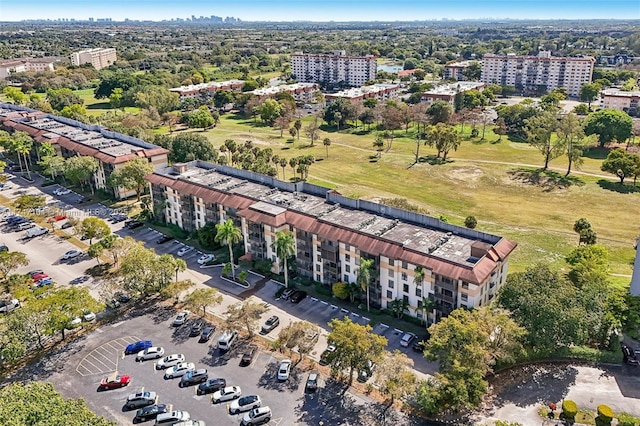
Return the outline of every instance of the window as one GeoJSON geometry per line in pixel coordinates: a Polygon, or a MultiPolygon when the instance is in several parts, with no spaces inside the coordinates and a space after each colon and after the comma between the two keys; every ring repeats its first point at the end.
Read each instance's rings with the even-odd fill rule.
{"type": "Polygon", "coordinates": [[[405,293],[409,293],[409,286],[408,284],[404,284],[403,287],[403,292],[405,293]]]}
{"type": "Polygon", "coordinates": [[[346,244],[345,245],[345,251],[351,251],[350,245],[346,244]]]}
{"type": "Polygon", "coordinates": [[[344,282],[347,283],[349,282],[349,276],[346,274],[344,274],[343,279],[344,282]]]}
{"type": "Polygon", "coordinates": [[[388,270],[388,274],[390,277],[394,277],[394,270],[390,269],[388,270]]]}
{"type": "Polygon", "coordinates": [[[323,261],[322,260],[321,254],[317,254],[317,261],[319,262],[323,261]]]}
{"type": "Polygon", "coordinates": [[[405,302],[408,306],[409,302],[409,299],[407,295],[404,295],[403,298],[404,304],[405,302]]]}
{"type": "Polygon", "coordinates": [[[469,287],[468,288],[468,283],[463,281],[462,284],[462,289],[468,289],[469,287]]]}
{"type": "Polygon", "coordinates": [[[389,299],[393,299],[393,294],[391,290],[387,290],[387,298],[389,299]]]}
{"type": "Polygon", "coordinates": [[[408,267],[408,266],[407,262],[402,261],[404,262],[402,262],[402,267],[403,269],[407,269],[408,267]]]}
{"type": "Polygon", "coordinates": [[[351,260],[351,258],[349,254],[345,254],[345,262],[350,262],[351,260]]]}
{"type": "Polygon", "coordinates": [[[407,280],[407,274],[408,273],[404,272],[402,274],[402,280],[405,281],[407,280]]]}
{"type": "Polygon", "coordinates": [[[345,271],[347,272],[351,272],[350,267],[350,265],[345,265],[345,271]]]}
{"type": "Polygon", "coordinates": [[[318,264],[315,265],[315,270],[319,272],[321,270],[321,266],[318,264]]]}
{"type": "Polygon", "coordinates": [[[468,299],[468,295],[465,293],[461,293],[461,300],[466,302],[468,299]]]}
{"type": "Polygon", "coordinates": [[[417,297],[422,297],[422,293],[420,288],[416,288],[416,292],[415,293],[417,297]]]}
{"type": "Polygon", "coordinates": [[[321,282],[321,276],[318,274],[316,274],[316,280],[317,282],[321,282]]]}
{"type": "Polygon", "coordinates": [[[394,261],[393,259],[389,259],[389,264],[390,266],[394,266],[394,261]]]}

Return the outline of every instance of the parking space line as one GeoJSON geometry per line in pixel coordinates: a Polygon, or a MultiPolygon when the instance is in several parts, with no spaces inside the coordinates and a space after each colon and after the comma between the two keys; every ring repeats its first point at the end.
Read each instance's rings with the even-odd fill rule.
{"type": "Polygon", "coordinates": [[[330,304],[326,301],[320,301],[321,303],[325,305],[329,305],[330,304]]]}
{"type": "Polygon", "coordinates": [[[368,322],[370,321],[370,319],[366,317],[362,316],[362,319],[368,322]]]}
{"type": "Polygon", "coordinates": [[[81,364],[77,366],[76,371],[79,374],[84,377],[85,376],[94,374],[98,374],[97,373],[93,373],[92,371],[82,364],[81,364]],[[81,372],[77,369],[82,368],[88,372],[85,374],[81,372]]]}
{"type": "Polygon", "coordinates": [[[346,309],[342,308],[341,311],[341,312],[349,314],[348,313],[350,312],[346,309]]]}
{"type": "MultiPolygon", "coordinates": [[[[109,368],[110,367],[108,363],[103,362],[96,357],[91,353],[86,357],[90,357],[98,363],[102,364],[104,366],[109,368]]],[[[94,365],[96,365],[92,362],[87,359],[84,360],[94,365]]],[[[110,363],[114,366],[117,365],[114,363],[110,363]]]]}
{"type": "Polygon", "coordinates": [[[93,351],[87,355],[87,357],[91,356],[94,359],[99,362],[101,362],[99,358],[97,357],[99,356],[104,359],[108,362],[114,364],[115,364],[111,359],[103,354],[99,353],[94,350],[95,351],[93,351]]]}
{"type": "Polygon", "coordinates": [[[313,302],[317,302],[319,300],[317,298],[313,297],[311,297],[311,299],[313,302]]]}
{"type": "MultiPolygon", "coordinates": [[[[91,374],[98,374],[103,373],[104,370],[100,367],[93,363],[89,360],[87,359],[85,359],[81,362],[83,362],[83,366],[85,362],[89,364],[94,367],[97,371],[94,373],[92,372],[91,374]]],[[[89,367],[83,367],[89,371],[93,371],[94,370],[87,368],[89,367]]]]}
{"type": "Polygon", "coordinates": [[[360,317],[360,315],[354,312],[352,312],[351,315],[355,317],[360,317]]]}
{"type": "Polygon", "coordinates": [[[332,304],[331,307],[332,309],[336,309],[339,307],[337,306],[332,304]]]}

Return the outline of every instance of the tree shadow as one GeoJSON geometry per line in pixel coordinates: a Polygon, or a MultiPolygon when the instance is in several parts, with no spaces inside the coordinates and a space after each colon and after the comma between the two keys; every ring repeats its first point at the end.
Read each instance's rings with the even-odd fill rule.
{"type": "Polygon", "coordinates": [[[522,168],[516,168],[507,172],[513,180],[524,184],[541,187],[546,192],[548,192],[559,189],[565,189],[571,186],[583,186],[585,182],[575,176],[565,176],[564,174],[549,170],[522,168]]]}
{"type": "Polygon", "coordinates": [[[110,263],[102,263],[89,268],[85,269],[85,274],[95,277],[103,276],[107,275],[111,268],[112,264],[110,263]]]}
{"type": "MultiPolygon", "coordinates": [[[[171,337],[171,341],[175,344],[179,344],[183,343],[187,341],[192,337],[190,335],[191,331],[191,327],[194,321],[188,321],[183,325],[179,327],[175,327],[171,326],[173,330],[171,337]]],[[[194,339],[199,340],[199,335],[192,338],[194,339]]]]}
{"type": "Polygon", "coordinates": [[[88,104],[86,108],[89,110],[102,109],[111,109],[111,105],[107,102],[99,102],[101,103],[96,103],[89,105],[88,104]]]}
{"type": "Polygon", "coordinates": [[[421,163],[426,163],[433,166],[437,165],[441,165],[449,163],[453,163],[453,160],[449,159],[445,160],[441,157],[439,157],[435,155],[429,155],[427,156],[421,156],[418,158],[418,162],[421,163]]]}
{"type": "Polygon", "coordinates": [[[280,392],[293,392],[298,390],[300,386],[300,382],[303,372],[294,366],[291,367],[289,379],[285,381],[281,381],[277,379],[277,374],[280,362],[278,359],[269,364],[258,381],[258,387],[260,387],[271,390],[276,390],[280,392]]]}
{"type": "Polygon", "coordinates": [[[605,179],[601,179],[596,182],[603,189],[622,194],[636,193],[640,192],[640,187],[633,184],[629,185],[625,184],[615,181],[610,181],[605,179]]]}
{"type": "Polygon", "coordinates": [[[594,147],[589,149],[588,149],[583,152],[583,156],[587,158],[599,160],[603,160],[606,159],[610,151],[610,150],[606,148],[594,147]]]}
{"type": "Polygon", "coordinates": [[[304,424],[343,424],[368,426],[373,424],[370,420],[361,418],[362,405],[358,404],[354,397],[344,394],[345,389],[345,385],[331,380],[327,380],[321,394],[312,394],[305,397],[302,404],[294,409],[294,412],[297,417],[297,421],[304,424]]]}
{"type": "Polygon", "coordinates": [[[213,367],[218,367],[223,366],[228,364],[232,359],[237,358],[237,355],[233,349],[229,351],[222,351],[218,348],[217,344],[210,346],[206,356],[199,361],[206,365],[213,367]]]}

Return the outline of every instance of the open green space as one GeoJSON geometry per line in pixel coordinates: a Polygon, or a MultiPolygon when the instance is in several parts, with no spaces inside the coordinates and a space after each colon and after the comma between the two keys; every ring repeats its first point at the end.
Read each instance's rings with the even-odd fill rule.
{"type": "MultiPolygon", "coordinates": [[[[93,87],[88,89],[83,89],[74,91],[74,94],[78,95],[84,102],[83,106],[87,109],[87,114],[93,116],[98,116],[102,114],[112,110],[112,109],[109,103],[109,99],[96,99],[94,95],[94,91],[93,87]]],[[[125,112],[137,113],[141,110],[136,107],[125,107],[125,112]]]]}

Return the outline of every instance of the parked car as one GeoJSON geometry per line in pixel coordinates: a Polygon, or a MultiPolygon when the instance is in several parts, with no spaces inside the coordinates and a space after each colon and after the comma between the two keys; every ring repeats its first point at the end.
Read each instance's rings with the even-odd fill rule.
{"type": "Polygon", "coordinates": [[[229,414],[237,414],[241,412],[248,411],[261,406],[261,398],[257,395],[248,395],[237,399],[232,402],[229,407],[229,414]]]}
{"type": "Polygon", "coordinates": [[[39,288],[47,285],[51,285],[53,282],[52,278],[48,276],[44,277],[43,277],[37,281],[34,285],[35,288],[39,288]]]}
{"type": "Polygon", "coordinates": [[[284,291],[281,295],[281,298],[284,300],[288,300],[288,298],[298,289],[293,288],[289,288],[285,290],[284,291]]]}
{"type": "Polygon", "coordinates": [[[635,351],[626,345],[622,344],[621,346],[621,350],[623,354],[623,360],[625,364],[632,365],[636,365],[634,366],[640,365],[640,351],[635,351]]]}
{"type": "Polygon", "coordinates": [[[174,425],[178,423],[188,421],[190,420],[190,416],[189,412],[185,411],[174,411],[158,415],[156,419],[155,425],[174,425]]]}
{"type": "Polygon", "coordinates": [[[244,352],[240,362],[240,366],[245,366],[250,365],[254,358],[258,350],[256,346],[249,346],[245,352],[244,352]]]}
{"type": "Polygon", "coordinates": [[[172,324],[174,327],[183,325],[187,320],[190,313],[191,312],[186,310],[179,313],[174,320],[172,324]]]}
{"type": "Polygon", "coordinates": [[[66,195],[71,193],[72,192],[70,189],[62,187],[60,187],[53,191],[53,194],[61,196],[62,195],[66,195]]]}
{"type": "Polygon", "coordinates": [[[95,320],[96,319],[96,315],[94,312],[88,311],[83,311],[83,315],[82,319],[87,322],[91,322],[95,320]]]}
{"type": "Polygon", "coordinates": [[[18,299],[12,299],[8,300],[1,300],[0,303],[0,313],[6,313],[10,312],[19,307],[20,307],[20,303],[18,299]]]}
{"type": "Polygon", "coordinates": [[[7,252],[9,251],[8,247],[4,244],[1,244],[0,247],[0,252],[7,252]]]}
{"type": "Polygon", "coordinates": [[[140,351],[153,346],[152,341],[148,340],[144,340],[146,341],[139,341],[129,344],[125,349],[125,354],[132,354],[140,352],[140,351]]]}
{"type": "Polygon", "coordinates": [[[319,372],[316,370],[312,370],[309,374],[309,375],[306,382],[305,389],[308,392],[314,392],[318,389],[319,381],[319,372]]]}
{"type": "Polygon", "coordinates": [[[218,347],[220,351],[225,352],[231,349],[232,345],[233,346],[238,335],[238,331],[234,330],[227,330],[218,338],[218,347]]]}
{"type": "Polygon", "coordinates": [[[32,275],[31,276],[34,282],[36,282],[44,278],[49,278],[49,275],[41,271],[39,271],[39,272],[32,275]]]}
{"type": "Polygon", "coordinates": [[[169,409],[168,405],[162,404],[153,404],[155,405],[150,405],[140,409],[136,413],[136,414],[133,420],[135,422],[133,423],[147,421],[155,418],[160,414],[167,413],[169,409]]]}
{"type": "Polygon", "coordinates": [[[69,322],[67,330],[68,329],[73,329],[81,325],[82,320],[80,317],[76,316],[70,321],[69,322]]]}
{"type": "Polygon", "coordinates": [[[190,337],[194,337],[200,335],[205,325],[205,321],[203,320],[197,320],[191,325],[190,337]]]}
{"type": "Polygon", "coordinates": [[[426,344],[427,344],[430,338],[431,337],[429,332],[427,332],[427,333],[421,340],[417,341],[412,345],[412,349],[415,351],[420,352],[424,352],[426,344]]]}
{"type": "Polygon", "coordinates": [[[371,360],[368,360],[365,368],[359,370],[357,380],[360,382],[364,383],[368,381],[372,376],[376,366],[371,360]]]}
{"type": "Polygon", "coordinates": [[[36,226],[26,231],[25,236],[26,239],[28,239],[40,236],[49,233],[49,229],[40,226],[36,226]]]}
{"type": "Polygon", "coordinates": [[[199,395],[215,392],[222,389],[226,387],[226,380],[223,378],[216,378],[214,379],[210,379],[203,383],[198,386],[197,393],[199,395]]]}
{"type": "Polygon", "coordinates": [[[121,375],[117,372],[113,372],[110,376],[102,379],[98,389],[105,390],[122,387],[126,386],[130,384],[131,379],[129,375],[121,375]]]}
{"type": "Polygon", "coordinates": [[[20,223],[17,228],[19,230],[17,231],[22,231],[30,229],[35,227],[36,225],[35,223],[28,221],[27,221],[20,223]]]}
{"type": "Polygon", "coordinates": [[[138,353],[136,357],[136,361],[143,361],[151,359],[155,359],[163,357],[165,350],[161,347],[150,347],[143,350],[138,353]]]}
{"type": "Polygon", "coordinates": [[[125,404],[125,407],[130,410],[136,408],[152,405],[156,403],[157,396],[155,392],[144,391],[129,395],[125,404]]]}
{"type": "Polygon", "coordinates": [[[196,420],[190,419],[188,420],[179,422],[174,424],[173,426],[206,426],[205,422],[201,420],[196,420]]]}
{"type": "Polygon", "coordinates": [[[292,294],[289,299],[292,303],[298,303],[307,297],[307,292],[302,290],[298,290],[292,294]]]}
{"type": "Polygon", "coordinates": [[[267,319],[265,323],[262,327],[261,330],[261,334],[267,334],[277,327],[278,326],[280,321],[278,316],[274,315],[267,319]]]}
{"type": "Polygon", "coordinates": [[[211,325],[204,328],[200,337],[199,342],[205,342],[209,341],[211,337],[214,333],[215,331],[215,327],[211,325]]]}
{"type": "Polygon", "coordinates": [[[73,249],[75,250],[70,250],[64,253],[64,254],[62,257],[63,260],[68,260],[77,257],[83,253],[79,250],[77,250],[73,249]]]}
{"type": "Polygon", "coordinates": [[[158,244],[163,244],[174,239],[174,237],[165,235],[163,235],[155,241],[158,244]]]}
{"type": "Polygon", "coordinates": [[[204,382],[208,380],[208,373],[206,369],[199,369],[190,371],[183,375],[179,384],[179,387],[184,387],[204,382]]]}
{"type": "Polygon", "coordinates": [[[281,381],[285,381],[289,378],[292,362],[290,359],[285,359],[280,362],[280,363],[277,374],[277,379],[281,381]]]}
{"type": "Polygon", "coordinates": [[[215,256],[212,254],[203,254],[197,261],[198,264],[203,265],[215,259],[215,256]]]}
{"type": "Polygon", "coordinates": [[[177,364],[185,362],[185,358],[184,354],[172,354],[167,356],[166,356],[157,362],[156,367],[158,369],[164,369],[175,366],[177,364]]]}
{"type": "Polygon", "coordinates": [[[33,270],[28,272],[27,274],[31,276],[31,278],[33,278],[37,275],[40,274],[44,274],[44,271],[40,269],[36,269],[38,270],[33,270]]]}
{"type": "Polygon", "coordinates": [[[269,406],[264,406],[252,410],[244,415],[241,421],[241,426],[252,426],[260,424],[267,423],[271,420],[272,415],[271,410],[269,406]]]}
{"type": "Polygon", "coordinates": [[[177,252],[177,256],[181,257],[190,252],[194,250],[194,247],[190,246],[184,246],[177,252]]]}
{"type": "Polygon", "coordinates": [[[321,353],[319,364],[322,365],[327,365],[328,363],[328,358],[336,349],[337,348],[333,345],[329,345],[326,350],[321,353]]]}
{"type": "Polygon", "coordinates": [[[400,344],[403,347],[409,347],[409,346],[414,339],[416,338],[415,334],[414,334],[410,332],[406,332],[401,339],[400,344]]]}
{"type": "Polygon", "coordinates": [[[215,392],[212,396],[212,402],[217,403],[221,402],[228,401],[239,398],[241,395],[241,388],[238,386],[232,386],[230,387],[226,387],[215,392]]]}
{"type": "Polygon", "coordinates": [[[165,379],[171,379],[182,376],[188,372],[195,370],[195,363],[189,363],[183,362],[172,367],[167,370],[164,376],[165,379]]]}

